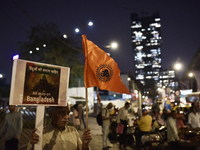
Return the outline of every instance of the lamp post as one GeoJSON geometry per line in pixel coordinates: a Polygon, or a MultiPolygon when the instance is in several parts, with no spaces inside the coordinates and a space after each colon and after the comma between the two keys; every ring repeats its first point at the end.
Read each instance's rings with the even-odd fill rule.
{"type": "MultiPolygon", "coordinates": [[[[166,94],[167,92],[169,98],[170,95],[170,89],[171,91],[170,84],[170,79],[171,73],[170,75],[170,70],[169,69],[167,70],[168,76],[168,85],[167,83],[166,94]]],[[[177,71],[181,70],[182,66],[182,64],[180,62],[176,62],[174,65],[174,73],[177,69],[177,71]]],[[[176,73],[175,72],[175,74],[176,74],[176,73]]]]}
{"type": "Polygon", "coordinates": [[[189,88],[192,89],[193,92],[193,82],[192,82],[194,78],[194,74],[191,72],[187,75],[190,77],[189,84],[189,88]]]}

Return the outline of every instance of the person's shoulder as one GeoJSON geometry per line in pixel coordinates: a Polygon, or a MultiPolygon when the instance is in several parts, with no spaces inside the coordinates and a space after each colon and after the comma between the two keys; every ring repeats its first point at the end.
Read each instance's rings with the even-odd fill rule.
{"type": "Polygon", "coordinates": [[[189,116],[193,115],[193,112],[191,112],[188,114],[189,116]]]}
{"type": "Polygon", "coordinates": [[[53,125],[52,127],[51,123],[43,127],[44,131],[44,133],[46,133],[50,132],[54,130],[53,125]]]}
{"type": "Polygon", "coordinates": [[[173,118],[172,117],[168,117],[167,121],[171,121],[173,118]]]}
{"type": "Polygon", "coordinates": [[[122,107],[118,110],[122,110],[126,108],[122,107]]]}

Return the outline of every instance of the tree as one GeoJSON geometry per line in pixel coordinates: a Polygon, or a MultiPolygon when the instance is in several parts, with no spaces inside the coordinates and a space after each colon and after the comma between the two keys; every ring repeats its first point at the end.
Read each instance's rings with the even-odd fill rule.
{"type": "Polygon", "coordinates": [[[31,29],[30,36],[28,36],[28,41],[18,43],[21,45],[20,46],[19,52],[21,60],[22,59],[39,62],[51,64],[63,66],[70,67],[70,79],[69,86],[72,87],[76,84],[77,80],[75,79],[80,78],[78,79],[83,78],[83,75],[84,65],[81,64],[80,59],[80,54],[83,52],[80,50],[80,46],[78,46],[78,44],[80,45],[75,38],[71,39],[67,38],[67,39],[63,38],[63,37],[56,24],[50,23],[45,23],[42,25],[37,25],[36,27],[32,27],[31,29]]]}

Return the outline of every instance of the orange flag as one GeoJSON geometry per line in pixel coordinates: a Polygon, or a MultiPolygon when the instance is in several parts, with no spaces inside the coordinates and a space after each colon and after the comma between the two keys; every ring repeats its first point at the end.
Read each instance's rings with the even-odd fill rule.
{"type": "Polygon", "coordinates": [[[118,67],[118,64],[105,52],[96,45],[91,41],[89,41],[86,37],[86,35],[82,35],[82,42],[83,50],[85,58],[85,63],[84,78],[85,88],[97,86],[99,89],[104,90],[113,91],[113,92],[130,94],[129,91],[126,86],[122,83],[120,75],[120,71],[118,67]]]}

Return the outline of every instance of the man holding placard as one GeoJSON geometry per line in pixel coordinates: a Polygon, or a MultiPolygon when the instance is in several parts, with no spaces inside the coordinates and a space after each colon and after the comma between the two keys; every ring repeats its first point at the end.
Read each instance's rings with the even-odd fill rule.
{"type": "MultiPolygon", "coordinates": [[[[44,128],[43,138],[42,143],[42,149],[45,150],[54,149],[71,150],[80,149],[84,150],[88,150],[89,149],[88,145],[92,138],[91,136],[90,129],[85,129],[85,130],[82,137],[82,142],[80,138],[78,131],[72,126],[67,126],[70,117],[69,113],[70,113],[69,107],[67,106],[50,106],[49,109],[49,115],[51,119],[51,123],[44,128]]],[[[38,143],[40,138],[39,137],[35,132],[38,129],[34,129],[31,136],[30,140],[28,144],[27,150],[29,150],[33,149],[34,145],[34,144],[38,143]]]]}

